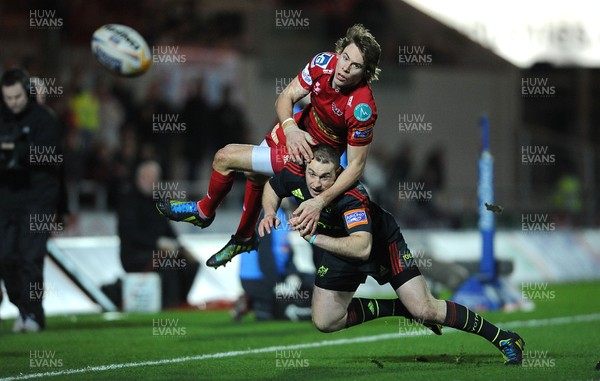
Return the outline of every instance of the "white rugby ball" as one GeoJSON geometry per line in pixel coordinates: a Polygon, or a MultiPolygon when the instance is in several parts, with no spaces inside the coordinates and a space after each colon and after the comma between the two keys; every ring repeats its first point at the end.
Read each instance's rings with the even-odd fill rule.
{"type": "Polygon", "coordinates": [[[151,52],[145,40],[137,31],[130,27],[119,24],[106,24],[96,30],[93,34],[91,44],[91,48],[94,55],[100,64],[115,74],[128,77],[140,75],[147,71],[150,67],[152,63],[151,52]]]}

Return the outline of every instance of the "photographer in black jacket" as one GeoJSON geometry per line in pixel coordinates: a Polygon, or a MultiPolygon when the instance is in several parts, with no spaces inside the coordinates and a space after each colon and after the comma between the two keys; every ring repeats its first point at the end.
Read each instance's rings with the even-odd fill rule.
{"type": "Polygon", "coordinates": [[[62,164],[62,154],[60,150],[60,130],[58,121],[54,113],[48,108],[37,103],[35,98],[36,92],[26,71],[19,69],[12,69],[5,72],[0,79],[0,84],[2,99],[0,103],[0,276],[4,281],[9,300],[18,308],[20,313],[13,327],[13,332],[37,332],[45,328],[45,318],[42,302],[44,292],[43,267],[47,241],[53,231],[62,230],[62,224],[58,222],[56,215],[60,193],[60,168],[62,164]]]}

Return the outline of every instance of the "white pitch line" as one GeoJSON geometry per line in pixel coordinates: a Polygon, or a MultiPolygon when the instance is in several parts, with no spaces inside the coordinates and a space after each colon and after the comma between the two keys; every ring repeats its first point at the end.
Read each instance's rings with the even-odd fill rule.
{"type": "MultiPolygon", "coordinates": [[[[386,334],[359,337],[347,339],[328,340],[310,343],[268,347],[237,351],[224,352],[151,361],[125,363],[96,366],[91,366],[84,368],[29,374],[0,378],[0,381],[24,380],[47,377],[107,371],[135,367],[170,364],[219,358],[235,357],[239,356],[288,350],[306,349],[329,346],[362,343],[401,338],[406,337],[428,335],[432,335],[431,331],[419,330],[415,330],[404,333],[386,334]]],[[[594,321],[600,320],[600,313],[595,314],[581,315],[543,319],[538,319],[522,321],[515,321],[496,324],[504,328],[545,326],[594,321]]],[[[458,330],[450,329],[450,332],[459,332],[458,330]]]]}

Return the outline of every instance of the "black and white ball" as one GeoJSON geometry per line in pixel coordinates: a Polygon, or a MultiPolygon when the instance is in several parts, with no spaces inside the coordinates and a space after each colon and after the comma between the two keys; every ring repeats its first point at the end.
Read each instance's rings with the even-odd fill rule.
{"type": "Polygon", "coordinates": [[[91,44],[92,51],[99,63],[113,73],[121,76],[130,77],[141,75],[149,69],[152,63],[151,52],[145,39],[134,29],[125,25],[117,24],[106,24],[96,30],[93,34],[91,44]]]}

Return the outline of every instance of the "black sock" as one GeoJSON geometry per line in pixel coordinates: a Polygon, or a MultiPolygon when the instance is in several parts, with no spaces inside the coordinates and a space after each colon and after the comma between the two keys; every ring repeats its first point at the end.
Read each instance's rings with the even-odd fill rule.
{"type": "Polygon", "coordinates": [[[402,302],[398,299],[378,299],[352,298],[352,299],[347,310],[348,311],[346,323],[346,327],[354,326],[377,318],[391,316],[403,316],[408,318],[412,318],[412,316],[402,302]]]}
{"type": "Polygon", "coordinates": [[[473,333],[483,337],[499,348],[500,348],[499,342],[510,337],[507,333],[464,306],[450,301],[446,301],[447,312],[443,325],[470,333],[473,333]]]}

